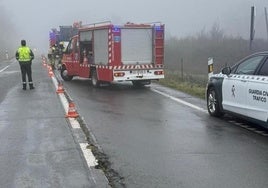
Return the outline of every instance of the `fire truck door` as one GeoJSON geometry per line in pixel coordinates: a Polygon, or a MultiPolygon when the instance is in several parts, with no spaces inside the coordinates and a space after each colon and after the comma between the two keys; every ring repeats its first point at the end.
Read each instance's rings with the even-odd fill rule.
{"type": "Polygon", "coordinates": [[[79,62],[79,57],[77,47],[77,38],[72,38],[67,47],[66,52],[64,55],[63,60],[66,65],[68,72],[69,75],[77,75],[79,62]]]}

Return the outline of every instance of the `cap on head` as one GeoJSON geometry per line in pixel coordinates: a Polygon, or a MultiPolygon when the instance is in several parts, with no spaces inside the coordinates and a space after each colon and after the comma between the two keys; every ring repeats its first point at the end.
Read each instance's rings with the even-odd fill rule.
{"type": "Polygon", "coordinates": [[[22,46],[26,46],[26,41],[25,40],[21,40],[21,44],[22,46]]]}

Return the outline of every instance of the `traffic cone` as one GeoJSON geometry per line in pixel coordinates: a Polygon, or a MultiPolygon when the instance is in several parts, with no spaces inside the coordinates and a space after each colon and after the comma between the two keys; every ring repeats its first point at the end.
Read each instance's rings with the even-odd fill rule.
{"type": "Polygon", "coordinates": [[[62,85],[61,81],[59,84],[58,82],[58,89],[57,87],[56,93],[60,94],[58,93],[64,93],[63,83],[62,85]]]}
{"type": "Polygon", "coordinates": [[[67,118],[75,118],[79,116],[79,115],[76,110],[75,105],[73,102],[70,102],[69,105],[68,113],[64,116],[67,118]]]}
{"type": "Polygon", "coordinates": [[[46,67],[47,66],[46,61],[47,60],[43,59],[43,66],[46,67]]]}
{"type": "Polygon", "coordinates": [[[52,70],[49,70],[49,76],[52,77],[54,76],[54,74],[52,70]]]}
{"type": "Polygon", "coordinates": [[[49,70],[48,73],[50,77],[53,77],[54,75],[53,71],[51,67],[52,66],[49,66],[49,70]]]}

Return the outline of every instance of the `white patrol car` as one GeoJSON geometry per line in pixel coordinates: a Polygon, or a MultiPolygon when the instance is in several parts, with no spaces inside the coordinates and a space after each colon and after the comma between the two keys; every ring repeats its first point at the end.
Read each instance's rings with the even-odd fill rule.
{"type": "Polygon", "coordinates": [[[226,67],[222,69],[221,73],[217,74],[213,74],[209,79],[207,86],[206,96],[207,98],[207,108],[210,115],[220,117],[226,112],[241,116],[254,121],[267,128],[268,128],[268,51],[266,52],[261,52],[253,54],[243,59],[236,64],[232,67],[226,67]]]}

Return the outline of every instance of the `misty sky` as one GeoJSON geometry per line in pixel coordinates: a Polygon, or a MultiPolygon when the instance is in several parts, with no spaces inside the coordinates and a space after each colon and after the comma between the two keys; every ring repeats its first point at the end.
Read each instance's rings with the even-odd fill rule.
{"type": "Polygon", "coordinates": [[[111,21],[116,24],[120,24],[128,22],[144,23],[160,21],[166,25],[166,35],[181,37],[194,35],[204,29],[208,32],[214,23],[218,23],[225,34],[235,36],[240,35],[247,39],[249,35],[250,17],[250,6],[255,5],[257,10],[256,19],[256,37],[261,37],[266,38],[266,30],[264,12],[264,7],[268,7],[268,0],[161,0],[99,0],[95,1],[91,0],[16,0],[0,0],[1,9],[4,9],[8,20],[12,22],[17,30],[19,37],[27,40],[30,46],[35,46],[45,51],[48,47],[48,33],[51,28],[58,28],[59,25],[70,25],[75,21],[81,21],[86,24],[104,21],[111,21]]]}

